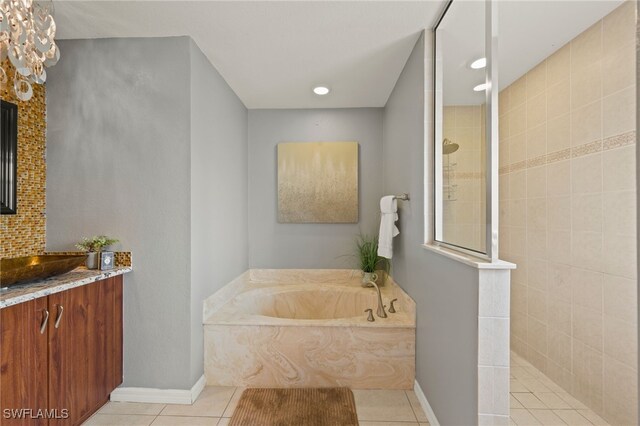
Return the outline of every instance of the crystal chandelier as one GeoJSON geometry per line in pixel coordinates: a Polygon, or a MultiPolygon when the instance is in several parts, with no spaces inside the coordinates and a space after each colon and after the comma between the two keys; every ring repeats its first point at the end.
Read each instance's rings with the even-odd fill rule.
{"type": "MultiPolygon", "coordinates": [[[[56,27],[53,17],[53,5],[51,0],[42,1],[24,0],[0,0],[0,63],[8,57],[15,70],[13,89],[18,100],[28,101],[33,95],[32,83],[43,84],[47,76],[45,68],[55,65],[59,61],[60,53],[54,41],[56,27]]],[[[8,78],[5,70],[0,66],[0,85],[6,85],[8,78]]]]}

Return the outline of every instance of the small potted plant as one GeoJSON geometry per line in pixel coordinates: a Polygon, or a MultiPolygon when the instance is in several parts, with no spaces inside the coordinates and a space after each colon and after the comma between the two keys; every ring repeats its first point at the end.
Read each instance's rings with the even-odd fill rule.
{"type": "Polygon", "coordinates": [[[357,252],[360,268],[363,272],[362,281],[362,287],[371,287],[370,281],[378,282],[379,277],[376,271],[383,271],[385,275],[385,281],[390,268],[390,264],[389,260],[378,255],[378,238],[365,235],[359,235],[357,242],[357,252]]]}
{"type": "Polygon", "coordinates": [[[76,245],[77,248],[87,253],[86,267],[89,269],[97,269],[99,265],[99,255],[103,248],[107,247],[119,241],[116,239],[110,238],[104,235],[96,236],[91,238],[83,237],[82,241],[76,245]]]}

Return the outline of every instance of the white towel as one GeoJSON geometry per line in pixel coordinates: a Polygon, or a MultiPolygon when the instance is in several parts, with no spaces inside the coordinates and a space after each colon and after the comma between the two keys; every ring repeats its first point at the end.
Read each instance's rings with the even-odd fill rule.
{"type": "Polygon", "coordinates": [[[378,242],[378,255],[391,260],[393,253],[393,246],[392,239],[400,233],[394,222],[398,221],[397,208],[397,201],[393,195],[391,195],[382,197],[380,201],[381,219],[378,242]]]}

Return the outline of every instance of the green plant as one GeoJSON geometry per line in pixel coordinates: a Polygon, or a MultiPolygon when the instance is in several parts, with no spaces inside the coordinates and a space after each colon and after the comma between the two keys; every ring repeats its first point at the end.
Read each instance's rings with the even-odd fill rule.
{"type": "Polygon", "coordinates": [[[390,264],[389,260],[378,255],[378,238],[365,235],[359,235],[356,243],[360,268],[364,273],[373,272],[377,270],[382,270],[388,273],[389,271],[390,264]]]}
{"type": "Polygon", "coordinates": [[[119,240],[108,237],[104,235],[96,236],[91,238],[83,237],[82,241],[75,246],[82,251],[91,252],[99,252],[105,247],[112,245],[119,241],[119,240]]]}

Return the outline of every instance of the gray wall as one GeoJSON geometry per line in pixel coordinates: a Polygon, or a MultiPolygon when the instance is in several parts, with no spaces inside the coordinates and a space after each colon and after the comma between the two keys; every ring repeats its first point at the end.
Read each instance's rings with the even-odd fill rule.
{"type": "Polygon", "coordinates": [[[347,256],[354,253],[355,237],[360,233],[377,233],[379,222],[379,200],[382,195],[382,108],[358,108],[352,109],[287,110],[249,110],[249,263],[251,268],[349,268],[356,265],[354,258],[347,256]],[[360,144],[359,170],[359,214],[360,220],[358,224],[281,224],[277,222],[277,178],[276,145],[280,142],[311,142],[316,141],[356,141],[360,144]]]}
{"type": "Polygon", "coordinates": [[[393,276],[417,303],[416,375],[420,385],[441,424],[446,425],[477,424],[477,327],[478,275],[476,269],[424,249],[424,202],[425,168],[424,161],[425,143],[433,144],[431,108],[426,112],[429,125],[425,127],[425,105],[431,105],[431,33],[427,33],[427,42],[425,50],[425,36],[419,39],[384,109],[383,163],[384,193],[410,192],[412,201],[401,203],[398,226],[401,232],[394,242],[393,276]]]}
{"type": "Polygon", "coordinates": [[[203,63],[201,55],[188,37],[175,38],[121,39],[62,41],[63,59],[51,69],[47,85],[48,130],[47,139],[47,250],[69,250],[80,237],[104,233],[118,237],[122,241],[115,248],[133,251],[134,272],[125,277],[124,311],[125,319],[124,386],[189,389],[202,372],[201,299],[247,267],[246,234],[246,144],[247,112],[213,68],[203,63]],[[231,233],[239,239],[224,247],[218,239],[231,233]],[[226,161],[233,161],[237,170],[228,167],[226,161]],[[203,219],[208,213],[213,214],[211,222],[203,219]]]}
{"type": "Polygon", "coordinates": [[[203,374],[203,348],[202,301],[248,268],[247,194],[248,188],[248,159],[247,140],[248,118],[247,109],[192,40],[190,44],[191,62],[191,330],[192,334],[191,349],[191,384],[203,374]]]}

